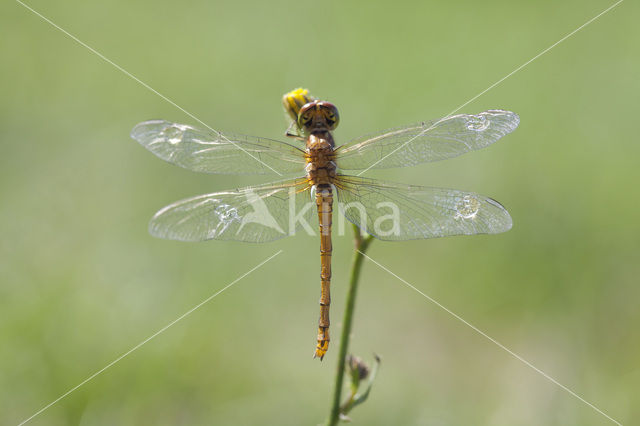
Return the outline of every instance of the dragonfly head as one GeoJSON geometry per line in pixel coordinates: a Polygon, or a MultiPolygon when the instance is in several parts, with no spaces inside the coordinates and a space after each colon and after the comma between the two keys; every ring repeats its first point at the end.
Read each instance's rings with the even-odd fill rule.
{"type": "Polygon", "coordinates": [[[297,122],[300,129],[306,133],[310,133],[314,131],[324,130],[329,131],[335,130],[339,123],[339,114],[336,106],[329,102],[315,100],[306,104],[300,109],[297,122]]]}

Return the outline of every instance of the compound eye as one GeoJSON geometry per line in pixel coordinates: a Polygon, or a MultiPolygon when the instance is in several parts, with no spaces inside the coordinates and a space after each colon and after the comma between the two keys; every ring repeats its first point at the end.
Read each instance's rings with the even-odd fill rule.
{"type": "Polygon", "coordinates": [[[323,106],[325,119],[330,130],[334,130],[338,125],[340,120],[338,111],[336,107],[332,104],[328,102],[324,102],[322,106],[323,106]]]}
{"type": "Polygon", "coordinates": [[[298,126],[303,129],[309,129],[312,124],[313,119],[312,114],[308,113],[310,112],[307,112],[299,114],[298,121],[298,126]]]}
{"type": "Polygon", "coordinates": [[[306,130],[310,129],[310,128],[313,123],[313,111],[318,101],[313,101],[306,104],[301,108],[299,112],[297,121],[298,125],[301,129],[306,130]]]}

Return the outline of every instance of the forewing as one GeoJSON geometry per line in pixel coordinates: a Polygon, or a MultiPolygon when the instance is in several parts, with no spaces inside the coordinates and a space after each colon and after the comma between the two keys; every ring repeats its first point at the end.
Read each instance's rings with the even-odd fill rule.
{"type": "Polygon", "coordinates": [[[251,242],[268,242],[290,235],[295,229],[297,221],[292,222],[291,215],[295,213],[309,221],[314,215],[315,210],[310,198],[310,188],[306,179],[296,179],[248,188],[202,195],[182,200],[165,207],[156,213],[149,223],[149,232],[156,237],[181,241],[228,240],[251,242]]]}
{"type": "Polygon", "coordinates": [[[136,124],[130,136],[161,159],[193,171],[209,173],[230,174],[283,174],[303,171],[305,166],[304,151],[292,145],[275,140],[239,135],[224,135],[216,131],[204,130],[187,125],[160,120],[152,120],[136,124]]]}
{"type": "Polygon", "coordinates": [[[339,208],[346,218],[366,232],[382,240],[408,240],[458,235],[491,234],[504,232],[510,229],[512,225],[511,217],[502,205],[493,199],[478,194],[449,189],[402,185],[370,179],[341,175],[335,184],[338,191],[339,208]]]}
{"type": "Polygon", "coordinates": [[[500,110],[488,110],[475,115],[461,114],[430,122],[417,124],[394,129],[356,139],[337,149],[337,166],[344,170],[413,166],[421,163],[437,161],[458,156],[464,153],[486,147],[514,130],[519,125],[519,116],[513,112],[500,110]]]}

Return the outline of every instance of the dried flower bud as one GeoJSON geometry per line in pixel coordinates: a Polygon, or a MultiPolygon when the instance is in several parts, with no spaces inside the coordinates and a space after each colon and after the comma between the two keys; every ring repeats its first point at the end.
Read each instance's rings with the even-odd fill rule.
{"type": "Polygon", "coordinates": [[[351,375],[355,380],[356,376],[358,381],[366,379],[368,377],[370,369],[361,358],[351,355],[347,356],[347,364],[349,371],[351,375]]]}

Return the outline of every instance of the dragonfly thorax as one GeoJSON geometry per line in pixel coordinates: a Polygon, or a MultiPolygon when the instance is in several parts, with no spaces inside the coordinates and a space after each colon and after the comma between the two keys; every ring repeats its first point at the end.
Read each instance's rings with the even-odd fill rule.
{"type": "Polygon", "coordinates": [[[306,144],[306,167],[307,177],[312,185],[328,184],[332,184],[336,176],[336,168],[334,148],[334,142],[331,133],[327,131],[315,132],[308,136],[306,144]]]}

